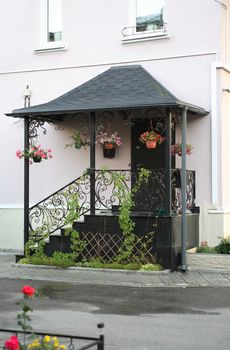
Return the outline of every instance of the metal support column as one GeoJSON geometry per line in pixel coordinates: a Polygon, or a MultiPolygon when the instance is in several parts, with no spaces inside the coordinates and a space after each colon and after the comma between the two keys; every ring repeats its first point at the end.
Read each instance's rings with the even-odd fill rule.
{"type": "MultiPolygon", "coordinates": [[[[24,250],[25,248],[25,244],[28,242],[29,238],[29,159],[26,157],[24,157],[24,250]]],[[[28,150],[29,148],[29,118],[25,117],[24,120],[24,150],[28,150]]]]}
{"type": "Polygon", "coordinates": [[[186,106],[183,110],[182,119],[182,162],[181,179],[181,183],[182,215],[181,236],[181,269],[184,273],[187,269],[186,260],[186,242],[187,234],[186,213],[186,184],[187,180],[186,167],[186,140],[187,118],[187,108],[186,106]]]}
{"type": "Polygon", "coordinates": [[[95,112],[91,112],[90,115],[90,126],[91,124],[90,133],[90,170],[89,168],[90,174],[90,214],[95,214],[95,117],[95,112]]]}
{"type": "Polygon", "coordinates": [[[169,109],[167,109],[165,114],[166,132],[166,151],[165,158],[166,162],[165,167],[166,171],[165,184],[165,191],[166,197],[165,195],[166,205],[166,215],[171,215],[172,201],[172,197],[171,199],[172,194],[171,183],[171,126],[172,118],[171,113],[169,109]]]}

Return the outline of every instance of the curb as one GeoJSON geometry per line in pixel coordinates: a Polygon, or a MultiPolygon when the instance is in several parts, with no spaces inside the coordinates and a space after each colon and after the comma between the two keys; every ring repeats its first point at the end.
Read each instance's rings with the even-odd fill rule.
{"type": "Polygon", "coordinates": [[[188,271],[195,272],[205,273],[222,274],[230,274],[230,269],[218,268],[206,268],[192,267],[188,267],[188,271]]]}
{"type": "Polygon", "coordinates": [[[147,275],[168,275],[170,274],[170,270],[156,271],[148,271],[132,270],[114,269],[98,268],[78,267],[68,267],[64,268],[56,266],[39,265],[25,264],[21,264],[15,263],[11,266],[18,268],[40,269],[51,270],[72,271],[88,272],[87,271],[93,272],[114,273],[120,273],[128,275],[136,274],[147,275]]]}

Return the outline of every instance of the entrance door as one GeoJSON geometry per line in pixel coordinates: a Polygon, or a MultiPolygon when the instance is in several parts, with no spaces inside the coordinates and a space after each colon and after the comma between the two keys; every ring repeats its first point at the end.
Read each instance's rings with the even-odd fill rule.
{"type": "MultiPolygon", "coordinates": [[[[145,211],[158,214],[160,213],[164,213],[166,209],[165,184],[166,153],[166,143],[157,144],[156,149],[148,149],[145,144],[141,143],[139,140],[140,135],[145,131],[149,130],[150,120],[142,119],[133,121],[133,125],[131,129],[131,158],[132,180],[132,184],[134,186],[138,168],[145,168],[151,170],[151,174],[148,183],[142,185],[139,191],[135,195],[134,199],[135,203],[135,209],[139,211],[145,211]]],[[[154,126],[155,124],[153,119],[152,123],[154,131],[154,126]]],[[[174,167],[174,159],[172,163],[174,167]]]]}
{"type": "MultiPolygon", "coordinates": [[[[132,170],[136,170],[137,168],[156,169],[161,169],[161,168],[165,169],[165,142],[159,145],[154,149],[147,149],[145,144],[141,143],[139,140],[140,133],[141,134],[149,129],[150,120],[142,119],[140,120],[135,120],[131,129],[131,166],[132,170]]],[[[153,125],[154,128],[154,122],[153,125]]]]}

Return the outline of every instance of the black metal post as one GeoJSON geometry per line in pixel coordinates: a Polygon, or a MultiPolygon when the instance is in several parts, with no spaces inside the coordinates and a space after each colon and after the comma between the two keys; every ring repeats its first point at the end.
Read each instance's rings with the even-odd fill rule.
{"type": "Polygon", "coordinates": [[[165,160],[166,160],[165,167],[166,174],[165,177],[165,190],[166,210],[166,215],[171,215],[171,211],[172,205],[171,206],[172,201],[171,197],[172,195],[171,182],[171,124],[172,118],[171,113],[169,109],[166,109],[165,115],[166,133],[166,139],[165,160]]]}
{"type": "Polygon", "coordinates": [[[90,120],[91,126],[90,131],[91,129],[90,145],[90,214],[95,214],[95,121],[96,117],[95,116],[95,112],[91,112],[90,115],[90,120]]]}
{"type": "MultiPolygon", "coordinates": [[[[26,157],[24,157],[24,251],[25,249],[25,244],[28,242],[29,238],[29,159],[26,157]]],[[[24,150],[29,149],[29,118],[25,117],[24,120],[24,150]]]]}
{"type": "Polygon", "coordinates": [[[186,184],[187,180],[186,167],[186,140],[187,118],[187,108],[186,106],[183,110],[182,121],[182,160],[181,181],[181,186],[182,208],[182,215],[181,236],[181,269],[184,273],[187,269],[186,262],[186,243],[187,233],[186,212],[186,184]]]}
{"type": "Polygon", "coordinates": [[[98,344],[98,350],[104,350],[104,335],[100,335],[99,337],[100,341],[100,344],[98,344]]]}

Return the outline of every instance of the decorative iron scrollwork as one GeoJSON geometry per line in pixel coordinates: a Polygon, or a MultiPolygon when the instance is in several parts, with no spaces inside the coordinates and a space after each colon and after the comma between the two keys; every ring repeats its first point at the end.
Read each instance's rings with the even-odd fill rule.
{"type": "Polygon", "coordinates": [[[35,142],[34,140],[38,138],[39,134],[38,133],[38,129],[41,128],[42,130],[43,135],[46,135],[47,133],[47,131],[45,127],[44,128],[45,121],[41,119],[34,119],[30,118],[29,121],[29,137],[30,145],[34,144],[35,142]]]}
{"type": "MultiPolygon", "coordinates": [[[[90,210],[90,195],[91,191],[90,184],[90,174],[85,174],[37,204],[30,208],[29,217],[31,231],[35,231],[37,227],[45,225],[49,233],[51,233],[63,227],[70,208],[69,203],[71,195],[75,192],[78,196],[79,206],[78,210],[81,216],[87,214],[90,210]]],[[[118,206],[121,204],[118,196],[114,173],[122,179],[125,191],[130,192],[136,181],[138,175],[138,171],[124,170],[95,170],[95,204],[96,214],[104,210],[108,211],[112,210],[114,206],[118,206]]],[[[151,169],[149,178],[147,182],[142,184],[139,191],[134,195],[133,199],[135,204],[133,210],[151,213],[153,215],[164,214],[166,209],[165,169],[151,169]]],[[[178,169],[174,169],[171,176],[172,210],[177,210],[181,208],[181,197],[180,172],[178,169]]],[[[187,208],[190,209],[195,206],[195,172],[187,170],[187,186],[186,190],[187,196],[187,208]]]]}

